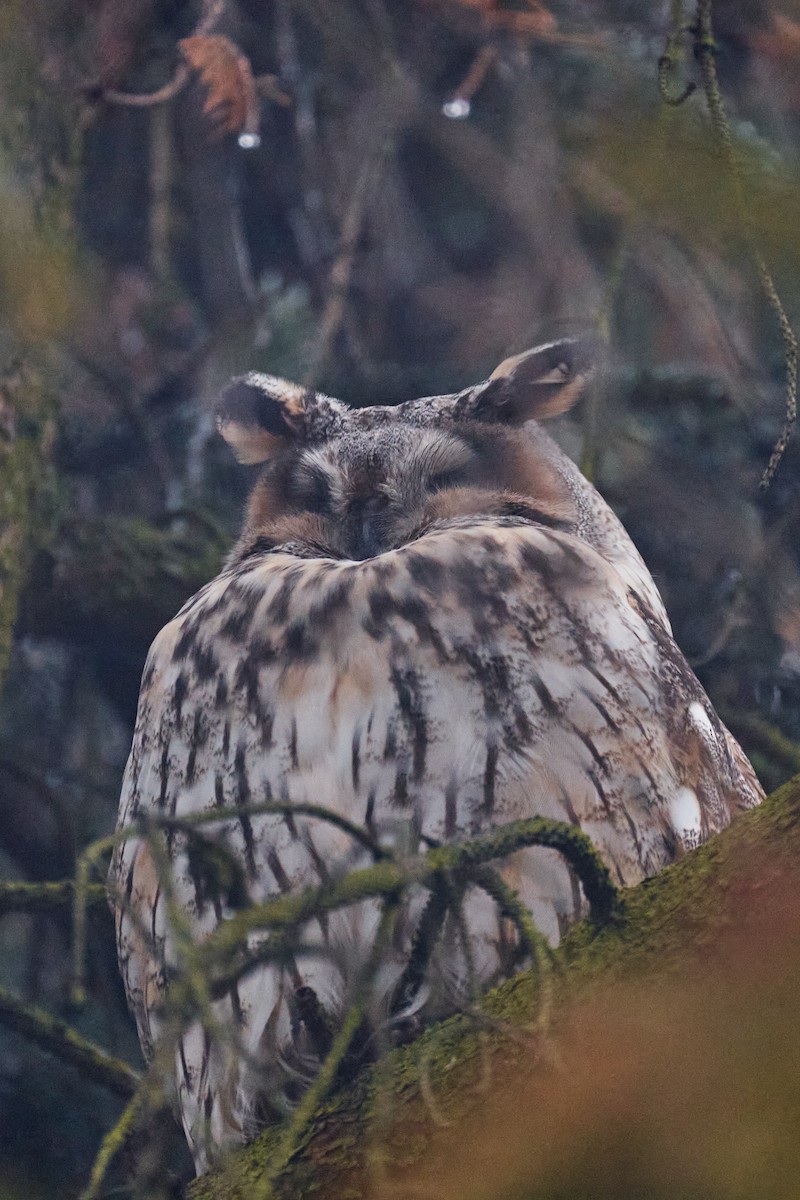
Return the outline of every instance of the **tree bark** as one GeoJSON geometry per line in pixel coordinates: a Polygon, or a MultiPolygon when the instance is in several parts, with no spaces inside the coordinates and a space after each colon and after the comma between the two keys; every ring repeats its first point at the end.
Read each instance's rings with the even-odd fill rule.
{"type": "Polygon", "coordinates": [[[47,496],[52,489],[49,454],[54,435],[54,369],[46,348],[50,340],[63,330],[69,314],[73,249],[71,173],[76,161],[76,107],[44,82],[43,65],[49,45],[48,15],[15,1],[7,6],[0,19],[0,681],[7,668],[20,593],[36,546],[46,539],[49,523],[47,496]]]}

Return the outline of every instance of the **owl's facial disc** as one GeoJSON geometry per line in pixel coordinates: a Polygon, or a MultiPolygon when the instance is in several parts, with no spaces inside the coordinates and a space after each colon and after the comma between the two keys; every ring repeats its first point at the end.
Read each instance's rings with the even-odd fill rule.
{"type": "Polygon", "coordinates": [[[251,497],[246,526],[232,560],[266,548],[289,547],[291,552],[363,560],[397,548],[444,520],[501,516],[568,524],[575,516],[573,501],[543,442],[523,431],[526,422],[549,418],[570,408],[591,372],[596,350],[590,339],[564,339],[507,360],[485,382],[456,395],[423,398],[392,408],[376,407],[352,410],[332,398],[272,376],[254,373],[235,379],[222,395],[217,410],[217,426],[241,462],[266,464],[251,497]]]}
{"type": "Polygon", "coordinates": [[[277,469],[275,483],[285,496],[287,506],[298,514],[312,514],[325,541],[339,556],[360,560],[376,556],[404,544],[430,517],[430,499],[445,490],[466,485],[475,466],[476,453],[461,438],[444,432],[411,428],[399,422],[368,432],[351,430],[321,446],[301,450],[283,469],[277,469]]]}

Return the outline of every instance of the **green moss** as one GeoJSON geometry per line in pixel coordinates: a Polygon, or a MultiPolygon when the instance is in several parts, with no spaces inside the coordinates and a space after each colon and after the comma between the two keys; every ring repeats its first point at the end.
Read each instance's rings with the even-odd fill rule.
{"type": "MultiPolygon", "coordinates": [[[[429,1154],[438,1122],[458,1123],[486,1102],[478,1084],[484,1056],[490,1056],[496,1071],[520,1054],[509,1032],[528,1026],[536,1010],[537,986],[535,974],[530,971],[509,981],[486,996],[482,1008],[489,1023],[483,1030],[470,1017],[459,1015],[430,1029],[411,1045],[393,1052],[317,1110],[301,1148],[281,1176],[276,1191],[280,1196],[344,1197],[369,1195],[368,1146],[378,1144],[384,1171],[404,1170],[429,1154]]],[[[703,957],[733,919],[727,900],[730,889],[748,885],[748,863],[760,863],[758,888],[800,863],[800,776],[709,843],[654,878],[626,892],[610,920],[601,927],[588,920],[573,928],[558,950],[558,1027],[575,1005],[601,986],[636,979],[667,980],[692,958],[703,957]]],[[[232,1156],[224,1170],[202,1177],[188,1189],[191,1200],[248,1200],[259,1193],[277,1138],[269,1131],[248,1148],[232,1156]]]]}
{"type": "Polygon", "coordinates": [[[6,440],[0,435],[0,597],[0,679],[4,673],[8,663],[20,594],[35,549],[48,541],[52,530],[52,497],[54,489],[53,475],[47,459],[55,405],[39,371],[28,365],[8,371],[0,381],[0,412],[5,418],[6,440]]]}
{"type": "MultiPolygon", "coordinates": [[[[15,912],[51,912],[54,908],[71,906],[74,900],[75,884],[73,880],[49,882],[0,881],[0,915],[15,912]]],[[[101,884],[90,884],[87,889],[87,905],[102,911],[107,908],[108,900],[106,887],[101,884]]]]}
{"type": "Polygon", "coordinates": [[[53,475],[48,463],[55,408],[52,366],[48,366],[48,342],[63,331],[69,319],[74,261],[72,210],[74,170],[78,160],[78,98],[61,96],[45,84],[41,65],[60,3],[34,10],[20,0],[9,0],[0,16],[0,679],[7,666],[20,594],[35,550],[47,542],[52,530],[53,475]]]}

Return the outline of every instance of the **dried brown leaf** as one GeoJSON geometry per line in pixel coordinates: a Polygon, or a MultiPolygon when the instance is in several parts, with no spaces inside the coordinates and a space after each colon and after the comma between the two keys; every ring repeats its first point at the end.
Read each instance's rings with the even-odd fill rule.
{"type": "Polygon", "coordinates": [[[208,93],[203,109],[215,126],[219,134],[228,133],[239,135],[246,133],[256,134],[258,123],[258,105],[256,85],[249,60],[234,42],[223,35],[197,35],[182,40],[179,44],[180,51],[187,62],[199,75],[208,93]]]}

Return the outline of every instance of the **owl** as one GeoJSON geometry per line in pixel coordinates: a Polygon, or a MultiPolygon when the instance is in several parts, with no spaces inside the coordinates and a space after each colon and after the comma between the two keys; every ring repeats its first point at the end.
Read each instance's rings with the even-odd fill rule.
{"type": "MultiPolygon", "coordinates": [[[[262,373],[236,378],[218,403],[218,429],[243,463],[261,464],[238,541],[225,566],[157,636],[146,664],[118,819],[123,830],[153,814],[185,818],[205,813],[203,852],[226,864],[228,884],[212,886],[194,840],[175,831],[165,841],[169,880],[144,836],[131,835],[117,848],[111,868],[120,967],[146,1055],[163,1040],[163,1001],[188,936],[200,945],[237,907],[328,883],[372,861],[362,841],[326,820],[298,812],[247,812],[265,804],[322,805],[367,831],[374,842],[402,856],[536,814],[573,824],[589,836],[620,886],[635,884],[702,842],[763,797],[754,772],[680,653],[654,581],[615,515],[539,424],[571,407],[592,370],[594,349],[584,338],[541,346],[503,363],[487,381],[458,393],[354,410],[335,399],[262,373]]],[[[365,900],[307,922],[297,947],[261,964],[213,999],[214,1020],[199,1019],[180,1031],[174,1050],[176,1097],[198,1172],[293,1105],[318,1070],[325,1037],[343,1018],[375,950],[381,910],[377,900],[365,900]]],[[[408,888],[372,976],[364,1044],[465,1005],[476,983],[486,986],[519,966],[519,946],[490,896],[468,885],[446,918],[425,976],[408,987],[407,960],[427,900],[422,888],[408,888]]],[[[572,867],[554,850],[535,846],[511,854],[498,868],[552,945],[587,908],[572,867]]]]}

